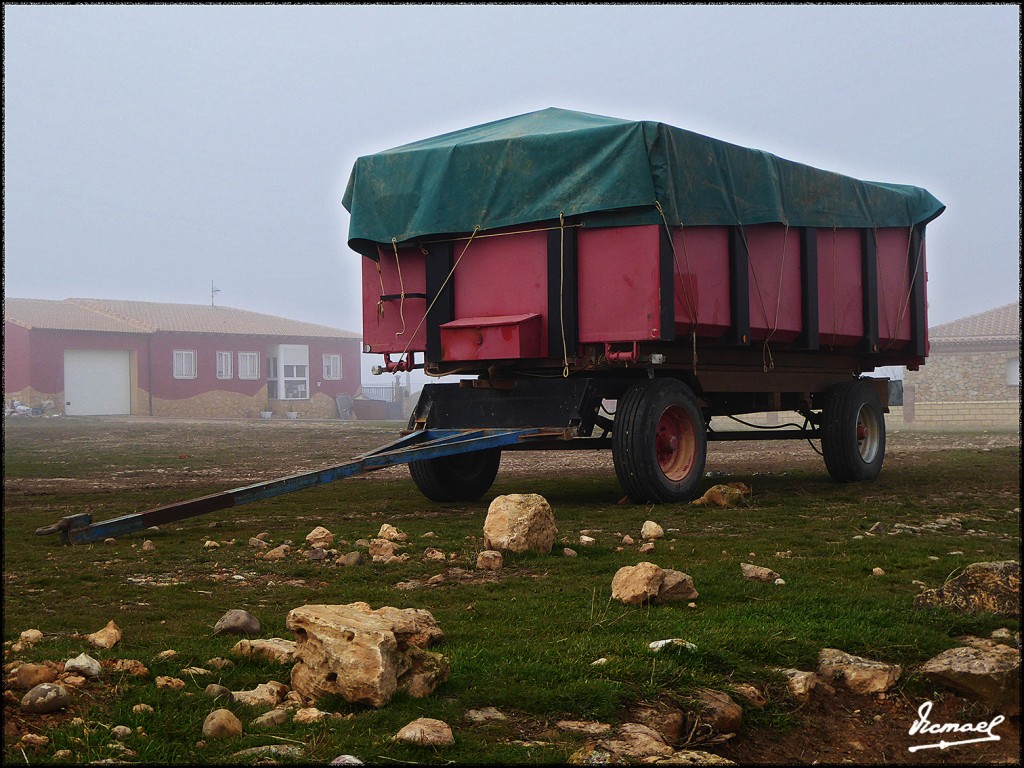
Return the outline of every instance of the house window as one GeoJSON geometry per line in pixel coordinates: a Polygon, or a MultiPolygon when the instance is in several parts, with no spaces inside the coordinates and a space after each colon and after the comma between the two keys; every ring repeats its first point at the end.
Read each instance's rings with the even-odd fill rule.
{"type": "Polygon", "coordinates": [[[278,357],[268,355],[266,359],[266,374],[268,393],[268,399],[278,399],[278,357]]]}
{"type": "Polygon", "coordinates": [[[323,378],[326,380],[339,380],[342,378],[341,371],[341,358],[340,354],[325,354],[323,357],[323,378]]]}
{"type": "Polygon", "coordinates": [[[1006,382],[1008,386],[1020,387],[1020,358],[1018,356],[1007,359],[1006,366],[1006,382]]]}
{"type": "Polygon", "coordinates": [[[195,379],[197,375],[196,362],[196,350],[173,350],[173,377],[177,379],[195,379]]]}
{"type": "Polygon", "coordinates": [[[239,352],[238,357],[239,379],[259,379],[259,354],[256,352],[239,352]]]}
{"type": "Polygon", "coordinates": [[[284,383],[284,399],[308,399],[308,365],[283,365],[284,383]]]}
{"type": "Polygon", "coordinates": [[[271,399],[292,400],[309,400],[309,351],[307,345],[280,344],[267,350],[268,363],[267,369],[268,395],[271,399]]]}
{"type": "Polygon", "coordinates": [[[217,351],[217,379],[232,379],[232,356],[230,352],[217,351]]]}

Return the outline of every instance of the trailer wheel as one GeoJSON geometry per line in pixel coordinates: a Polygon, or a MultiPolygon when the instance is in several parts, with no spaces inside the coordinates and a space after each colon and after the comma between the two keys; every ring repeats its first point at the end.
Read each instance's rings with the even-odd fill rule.
{"type": "Polygon", "coordinates": [[[857,482],[874,480],[880,473],[884,459],[886,432],[882,405],[874,387],[861,379],[835,385],[827,393],[824,405],[824,418],[822,430],[822,452],[829,475],[837,482],[857,482]]]}
{"type": "Polygon", "coordinates": [[[626,493],[635,501],[656,503],[686,501],[694,497],[704,474],[707,445],[705,422],[691,390],[680,380],[665,378],[642,382],[630,388],[618,402],[613,428],[613,460],[617,476],[626,493]]]}
{"type": "Polygon", "coordinates": [[[474,501],[482,497],[492,485],[498,472],[501,456],[501,449],[489,449],[430,459],[410,462],[408,466],[413,480],[422,494],[432,501],[443,502],[457,502],[474,501]]]}

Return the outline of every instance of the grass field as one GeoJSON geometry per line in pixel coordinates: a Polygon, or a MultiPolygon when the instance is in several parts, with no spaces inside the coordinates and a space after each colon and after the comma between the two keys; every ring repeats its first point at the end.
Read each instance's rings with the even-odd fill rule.
{"type": "MultiPolygon", "coordinates": [[[[4,426],[4,661],[63,661],[89,649],[75,634],[97,631],[112,619],[124,630],[124,639],[111,650],[88,650],[96,659],[137,658],[151,669],[147,680],[109,672],[74,695],[73,707],[54,715],[27,716],[5,700],[5,762],[46,762],[59,749],[73,750],[75,763],[119,756],[108,728],[121,724],[145,730],[123,742],[141,762],[218,763],[242,748],[275,743],[303,745],[306,761],[325,762],[346,753],[368,762],[563,763],[586,739],[550,728],[557,719],[623,721],[634,703],[671,699],[684,704],[694,689],[752,683],[767,693],[766,709],[747,708],[740,736],[714,752],[757,762],[741,750],[745,737],[770,732],[782,739],[804,727],[800,708],[773,667],[812,669],[823,646],[911,667],[956,644],[954,637],[1020,625],[1001,617],[912,609],[918,581],[934,587],[971,562],[1020,558],[1019,435],[893,434],[883,476],[867,485],[834,485],[808,444],[713,445],[708,467],[720,481],[742,481],[754,489],[749,505],[738,509],[623,504],[608,456],[532,454],[507,457],[492,491],[478,503],[451,506],[425,501],[400,467],[120,538],[117,543],[62,547],[56,537],[34,537],[34,529],[73,512],[90,511],[96,520],[330,464],[386,442],[397,428],[391,424],[198,422],[66,419],[8,419],[4,426]],[[292,637],[284,622],[289,610],[302,604],[357,602],[429,609],[447,636],[440,650],[451,660],[452,678],[427,699],[397,698],[379,711],[328,700],[317,706],[353,717],[324,724],[289,724],[261,732],[247,726],[259,712],[232,703],[247,730],[241,738],[197,747],[204,718],[215,706],[202,692],[211,681],[239,691],[273,679],[288,683],[288,668],[245,660],[205,678],[182,676],[180,669],[228,654],[237,637],[213,636],[213,625],[226,610],[243,607],[261,620],[261,637],[292,637]],[[472,575],[488,502],[498,493],[542,493],[554,509],[561,539],[550,556],[506,556],[506,568],[492,579],[472,575]],[[383,522],[408,533],[408,563],[343,567],[294,555],[279,563],[265,562],[246,543],[265,530],[273,543],[303,544],[306,533],[321,524],[350,545],[374,537],[383,522]],[[610,601],[610,581],[618,568],[645,560],[691,574],[700,593],[695,604],[629,608],[610,601]],[[421,715],[446,720],[455,730],[456,745],[439,751],[399,745],[390,739],[402,725],[421,715]],[[743,581],[740,562],[769,566],[783,575],[785,586],[743,581]],[[644,520],[658,521],[668,533],[647,556],[636,552],[644,520]],[[465,710],[490,706],[500,708],[510,720],[480,727],[466,723],[465,710]],[[697,651],[653,655],[647,643],[676,636],[697,645],[697,651]],[[454,566],[470,572],[427,588],[398,590],[396,583],[427,579],[454,566]],[[12,745],[26,731],[46,734],[51,743],[40,752],[23,754],[12,745]],[[17,655],[8,646],[31,626],[45,632],[46,640],[17,655]],[[934,524],[916,533],[867,535],[878,520],[888,527],[934,524]],[[157,690],[155,675],[185,677],[185,691],[157,690]],[[422,560],[428,545],[455,557],[446,564],[422,560]],[[577,544],[582,529],[598,540],[591,548],[577,544]],[[173,661],[154,660],[166,648],[180,653],[173,661]],[[153,715],[133,714],[138,703],[154,706],[153,715]],[[156,543],[156,552],[141,551],[146,538],[156,543]],[[618,549],[624,533],[638,543],[618,549]],[[208,538],[223,543],[219,549],[204,549],[208,538]]],[[[900,680],[899,695],[910,707],[939,692],[911,672],[900,680]]],[[[914,761],[957,762],[958,755],[919,754],[914,761]]],[[[888,762],[910,761],[906,750],[886,756],[888,762]]]]}

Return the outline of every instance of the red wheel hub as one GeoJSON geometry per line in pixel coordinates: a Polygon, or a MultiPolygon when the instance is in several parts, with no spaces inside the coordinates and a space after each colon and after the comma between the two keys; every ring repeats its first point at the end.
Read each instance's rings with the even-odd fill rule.
{"type": "Polygon", "coordinates": [[[689,474],[696,456],[696,437],[694,424],[686,410],[678,406],[671,406],[662,413],[658,423],[655,438],[656,455],[660,468],[668,479],[679,482],[689,474]]]}

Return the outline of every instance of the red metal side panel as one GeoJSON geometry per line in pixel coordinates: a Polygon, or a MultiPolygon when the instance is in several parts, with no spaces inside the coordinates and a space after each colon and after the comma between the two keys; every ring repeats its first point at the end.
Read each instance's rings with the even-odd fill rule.
{"type": "Polygon", "coordinates": [[[381,295],[401,295],[403,283],[406,294],[415,293],[426,294],[425,255],[417,248],[399,248],[397,260],[393,249],[379,248],[380,272],[376,271],[378,263],[368,258],[362,258],[362,286],[363,342],[375,353],[402,353],[407,347],[411,351],[422,351],[426,349],[426,324],[420,322],[428,304],[427,299],[406,297],[404,303],[398,298],[381,301],[381,295]]]}
{"type": "MultiPolygon", "coordinates": [[[[548,305],[547,232],[542,231],[473,239],[453,274],[454,306],[454,319],[474,318],[537,314],[541,317],[540,350],[547,350],[548,305]]],[[[455,258],[462,254],[465,241],[455,242],[455,258]]]]}
{"type": "Polygon", "coordinates": [[[752,340],[793,341],[802,329],[801,298],[801,255],[799,230],[774,224],[749,226],[745,229],[749,258],[749,283],[750,295],[749,312],[752,340]]]}
{"type": "Polygon", "coordinates": [[[729,255],[729,232],[727,227],[692,227],[679,229],[673,227],[675,316],[676,330],[681,334],[693,332],[696,313],[696,329],[699,336],[719,336],[729,328],[731,321],[729,255]]]}
{"type": "Polygon", "coordinates": [[[913,267],[909,251],[910,229],[894,228],[876,230],[876,242],[878,281],[878,316],[879,348],[883,350],[890,346],[898,349],[911,339],[910,302],[910,282],[913,267]]]}
{"type": "Polygon", "coordinates": [[[579,339],[583,343],[626,342],[660,338],[660,227],[656,225],[579,230],[577,247],[579,339]]]}
{"type": "Polygon", "coordinates": [[[818,307],[820,344],[822,348],[854,346],[862,339],[864,331],[863,317],[861,229],[819,229],[817,241],[818,269],[818,307]]]}

